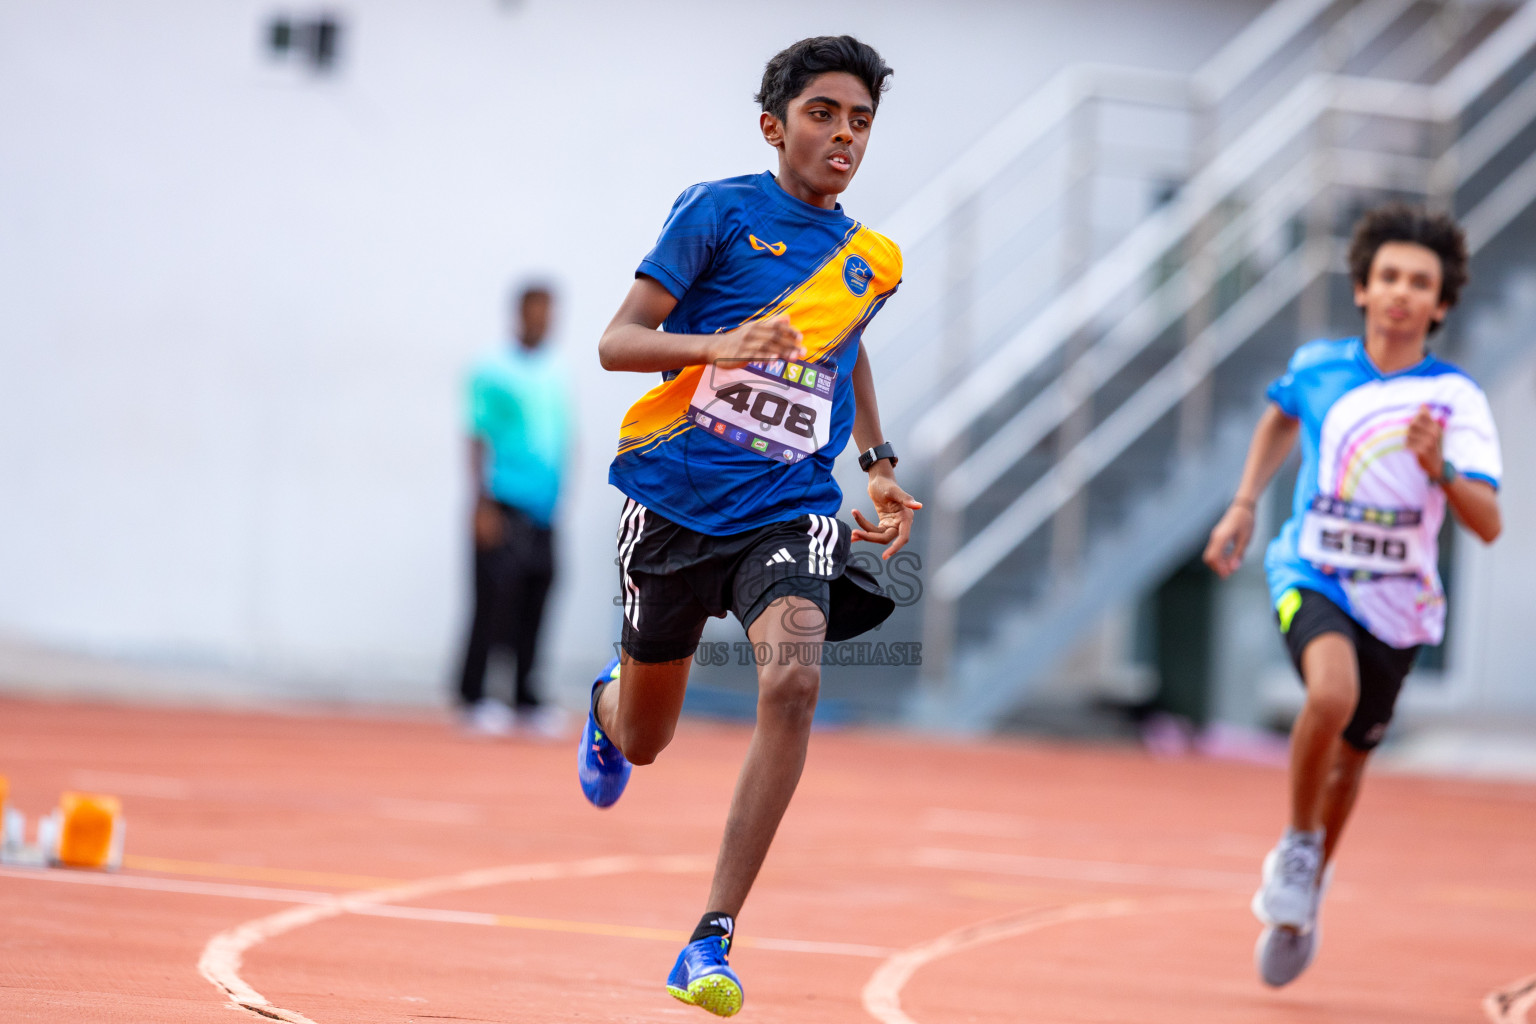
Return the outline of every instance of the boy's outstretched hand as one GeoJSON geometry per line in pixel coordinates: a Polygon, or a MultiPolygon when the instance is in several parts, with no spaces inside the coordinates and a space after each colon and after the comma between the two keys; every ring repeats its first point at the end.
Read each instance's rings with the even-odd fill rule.
{"type": "Polygon", "coordinates": [[[853,509],[852,515],[859,527],[851,535],[852,541],[867,541],[888,546],[881,558],[888,559],[907,544],[915,511],[922,508],[922,504],[902,489],[891,474],[878,472],[871,475],[868,490],[875,507],[878,524],[873,526],[858,509],[853,509]]]}
{"type": "Polygon", "coordinates": [[[768,319],[754,321],[721,335],[711,351],[711,363],[723,369],[735,369],[754,361],[764,361],[804,359],[807,353],[803,345],[801,332],[793,326],[788,316],[782,314],[768,319]]]}
{"type": "Polygon", "coordinates": [[[1203,561],[1223,579],[1227,578],[1240,566],[1253,533],[1255,522],[1255,513],[1253,509],[1241,504],[1232,504],[1213,529],[1203,555],[1203,561]]]}

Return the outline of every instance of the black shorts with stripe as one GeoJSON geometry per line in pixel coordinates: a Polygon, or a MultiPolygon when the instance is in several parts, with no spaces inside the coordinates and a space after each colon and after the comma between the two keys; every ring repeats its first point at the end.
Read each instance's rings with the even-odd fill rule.
{"type": "Polygon", "coordinates": [[[1397,699],[1419,651],[1420,647],[1396,648],[1383,642],[1327,597],[1310,589],[1292,588],[1283,594],[1276,610],[1281,632],[1294,666],[1304,685],[1303,653],[1311,642],[1325,633],[1338,633],[1353,645],[1357,662],[1359,692],[1356,707],[1343,732],[1343,739],[1356,750],[1369,751],[1379,745],[1393,716],[1397,699]]]}
{"type": "MultiPolygon", "coordinates": [[[[831,516],[811,514],[737,534],[713,537],[676,524],[630,498],[625,501],[617,539],[623,612],[622,648],[635,661],[653,663],[689,658],[697,648],[706,619],[733,613],[746,630],[777,597],[798,596],[812,601],[824,613],[827,641],[845,640],[875,627],[888,618],[895,606],[870,573],[848,562],[852,528],[831,516]]],[[[820,623],[806,625],[816,631],[820,623]]]]}

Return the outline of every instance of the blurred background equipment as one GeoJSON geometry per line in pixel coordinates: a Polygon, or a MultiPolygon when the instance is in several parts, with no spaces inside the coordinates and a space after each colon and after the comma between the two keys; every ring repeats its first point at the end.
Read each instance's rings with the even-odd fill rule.
{"type": "Polygon", "coordinates": [[[29,834],[25,812],[7,803],[8,789],[6,780],[0,776],[0,857],[0,865],[34,867],[56,866],[91,869],[116,870],[122,866],[125,831],[121,803],[116,796],[70,791],[63,792],[56,808],[38,817],[29,834]]]}
{"type": "Polygon", "coordinates": [[[266,42],[270,56],[276,61],[294,61],[302,64],[318,74],[333,70],[339,58],[344,23],[336,14],[322,13],[305,18],[282,14],[274,15],[267,25],[266,42]]]}

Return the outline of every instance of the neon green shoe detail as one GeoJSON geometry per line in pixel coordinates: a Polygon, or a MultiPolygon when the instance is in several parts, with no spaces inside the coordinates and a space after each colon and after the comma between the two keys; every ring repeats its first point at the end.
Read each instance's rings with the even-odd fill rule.
{"type": "Polygon", "coordinates": [[[739,1012],[743,1003],[742,988],[731,978],[722,974],[710,974],[691,982],[686,990],[668,984],[668,991],[672,996],[682,1002],[699,1007],[717,1016],[726,1017],[732,1016],[739,1012]]]}
{"type": "Polygon", "coordinates": [[[731,939],[727,936],[708,936],[691,942],[683,948],[666,980],[667,990],[674,998],[722,1017],[733,1016],[743,1007],[744,995],[740,980],[726,961],[731,939]]]}

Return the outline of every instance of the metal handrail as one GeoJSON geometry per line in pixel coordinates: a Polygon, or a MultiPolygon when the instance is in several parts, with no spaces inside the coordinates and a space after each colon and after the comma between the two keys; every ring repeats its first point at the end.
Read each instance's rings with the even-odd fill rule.
{"type": "Polygon", "coordinates": [[[1111,99],[1171,106],[1187,100],[1189,85],[1184,75],[1092,63],[1068,66],[1057,73],[901,205],[895,212],[881,220],[881,232],[910,246],[922,240],[945,221],[954,206],[976,195],[982,188],[1064,123],[1075,109],[1088,99],[1111,99]]]}
{"type": "MultiPolygon", "coordinates": [[[[1067,338],[1083,328],[1085,317],[1102,308],[1178,242],[1192,227],[1166,209],[1151,216],[1100,261],[1094,271],[1069,286],[929,410],[913,432],[928,455],[943,450],[1011,388],[1014,383],[1038,367],[1067,338]]],[[[1446,121],[1460,115],[1536,37],[1536,4],[1527,4],[1435,87],[1342,75],[1309,76],[1225,149],[1228,159],[1248,147],[1263,148],[1266,134],[1281,130],[1289,119],[1297,131],[1313,124],[1312,112],[1292,109],[1324,102],[1318,91],[1336,85],[1342,93],[1337,106],[1338,112],[1446,121]]],[[[1220,157],[1188,183],[1181,198],[1215,185],[1220,192],[1219,180],[1231,174],[1232,167],[1217,167],[1220,157]]],[[[1198,221],[1224,196],[1216,196],[1193,220],[1198,221]]],[[[1379,16],[1370,31],[1380,31],[1388,19],[1379,16]]],[[[1039,129],[1042,137],[1055,124],[1039,129]]],[[[1399,11],[1407,5],[1388,4],[1399,11]]]]}
{"type": "MultiPolygon", "coordinates": [[[[1206,340],[1226,313],[1130,399],[944,564],[935,576],[939,597],[952,600],[966,592],[1138,436],[1103,433],[1142,419],[1136,413],[1144,396],[1169,391],[1168,379],[1222,347],[1206,340]],[[1106,436],[1121,437],[1120,447],[1103,443],[1106,436]]],[[[1417,86],[1341,76],[1315,76],[1311,89],[1299,88],[1293,94],[1294,112],[1284,106],[1270,113],[1275,121],[1303,115],[1298,132],[1329,112],[1344,111],[1426,121],[1444,121],[1461,115],[1482,92],[1536,43],[1536,4],[1515,14],[1436,87],[1417,86]],[[1322,106],[1311,110],[1318,95],[1328,97],[1322,106]]],[[[1130,346],[1112,328],[1094,349],[1110,354],[1107,362],[1080,371],[1085,380],[1061,379],[1022,410],[989,442],[963,462],[938,490],[962,508],[1067,417],[1105,379],[1111,364],[1122,365],[1160,333],[1147,330],[1141,346],[1130,346]],[[946,486],[955,477],[958,489],[946,486]]],[[[1536,161],[1534,157],[1474,209],[1465,220],[1470,244],[1482,245],[1524,208],[1536,192],[1536,161]]],[[[1536,102],[1524,86],[1511,93],[1478,126],[1489,125],[1484,136],[1470,135],[1449,152],[1459,183],[1469,179],[1519,130],[1499,111],[1510,105],[1521,112],[1536,102]]],[[[1189,204],[1205,213],[1244,182],[1219,189],[1218,160],[1209,168],[1211,180],[1191,185],[1186,194],[1207,191],[1189,204]]],[[[952,439],[963,425],[945,424],[936,408],[917,433],[932,439],[930,452],[952,439]]],[[[1084,294],[1061,297],[1060,306],[1081,310],[1090,297],[1114,298],[1100,293],[1115,279],[1106,276],[1095,285],[1081,281],[1084,294]]],[[[1184,223],[1186,232],[1200,218],[1166,211],[1159,234],[1184,223]]],[[[1184,280],[1167,282],[1159,291],[1192,299],[1184,280]]],[[[1175,389],[1180,399],[1206,378],[1202,374],[1175,389]]],[[[1173,406],[1153,404],[1159,411],[1140,425],[1143,431],[1173,406]]],[[[957,407],[976,410],[976,387],[957,407]]],[[[1154,256],[1172,247],[1185,232],[1174,233],[1154,256]]],[[[1239,151],[1254,135],[1252,129],[1229,148],[1239,151]]],[[[1121,321],[1146,316],[1147,301],[1121,321]]],[[[982,371],[995,389],[996,366],[982,371]]],[[[1145,226],[1149,234],[1159,218],[1155,215],[1145,226]]]]}
{"type": "MultiPolygon", "coordinates": [[[[1188,109],[1220,103],[1294,41],[1304,31],[1337,4],[1338,0],[1279,0],[1267,8],[1191,75],[1099,63],[1079,64],[1062,69],[880,222],[884,233],[911,248],[942,226],[955,208],[972,199],[1024,155],[1064,125],[1083,104],[1098,99],[1188,109]]],[[[898,335],[877,334],[864,340],[873,356],[885,351],[898,335]]],[[[1041,209],[1048,206],[1057,193],[1042,193],[1041,209]]],[[[1382,0],[1402,8],[1411,0],[1382,0]]]]}
{"type": "MultiPolygon", "coordinates": [[[[1030,450],[1062,424],[1093,393],[1144,349],[1147,338],[1158,336],[1196,303],[1200,291],[1190,266],[1185,264],[1105,331],[1102,337],[1069,369],[1054,380],[942,478],[943,500],[956,507],[967,505],[998,480],[1030,450]]],[[[1250,254],[1232,245],[1257,224],[1278,222],[1304,208],[1317,192],[1315,158],[1302,161],[1278,183],[1265,190],[1258,203],[1246,208],[1219,232],[1211,248],[1221,254],[1216,265],[1217,274],[1230,270],[1250,254]]]]}
{"type": "Polygon", "coordinates": [[[1143,279],[1147,271],[1236,188],[1267,164],[1277,152],[1328,107],[1328,76],[1311,76],[1198,173],[1175,200],[1152,214],[1086,274],[1067,288],[1018,333],[984,359],[966,378],[919,421],[914,432],[923,455],[941,451],[1008,392],[1014,383],[1038,367],[1058,347],[1060,340],[1082,329],[1121,293],[1143,279]]]}
{"type": "MultiPolygon", "coordinates": [[[[1157,373],[1037,482],[937,571],[933,582],[940,599],[956,600],[994,568],[996,564],[1065,505],[1075,494],[1199,385],[1261,325],[1321,273],[1339,269],[1344,263],[1344,245],[1337,242],[1323,259],[1306,247],[1293,252],[1157,373]]],[[[1476,253],[1536,200],[1536,156],[1533,152],[1518,169],[1462,219],[1469,251],[1476,253]]]]}
{"type": "Polygon", "coordinates": [[[940,599],[957,600],[1078,493],[1082,488],[1204,379],[1209,371],[1300,292],[1325,266],[1304,247],[1289,255],[1252,288],[1080,442],[938,570],[933,581],[940,599]]]}

